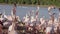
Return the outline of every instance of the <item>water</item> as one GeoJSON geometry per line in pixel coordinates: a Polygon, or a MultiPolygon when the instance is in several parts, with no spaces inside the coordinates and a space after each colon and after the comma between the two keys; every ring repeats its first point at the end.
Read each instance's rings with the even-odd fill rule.
{"type": "MultiPolygon", "coordinates": [[[[27,13],[32,10],[36,11],[37,7],[36,9],[36,6],[17,6],[17,7],[16,11],[17,9],[16,15],[20,17],[21,20],[26,14],[27,13]]],[[[11,11],[13,7],[12,5],[0,5],[0,12],[2,12],[3,13],[5,9],[6,15],[11,15],[11,11]]],[[[46,16],[43,18],[47,19],[45,18],[49,18],[48,9],[48,7],[40,7],[39,12],[39,18],[43,16],[46,16]]],[[[58,8],[50,10],[55,13],[56,13],[56,17],[58,17],[58,12],[59,14],[58,8]]]]}

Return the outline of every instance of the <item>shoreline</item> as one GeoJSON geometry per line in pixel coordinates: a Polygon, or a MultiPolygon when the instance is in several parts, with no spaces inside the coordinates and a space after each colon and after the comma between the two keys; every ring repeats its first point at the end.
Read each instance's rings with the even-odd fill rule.
{"type": "MultiPolygon", "coordinates": [[[[30,4],[31,5],[27,4],[17,4],[17,6],[36,6],[45,7],[49,7],[51,5],[36,5],[32,4],[34,5],[30,4]]],[[[0,5],[14,5],[12,4],[0,3],[0,5]]],[[[55,6],[54,4],[55,7],[60,8],[60,6],[55,6]]]]}

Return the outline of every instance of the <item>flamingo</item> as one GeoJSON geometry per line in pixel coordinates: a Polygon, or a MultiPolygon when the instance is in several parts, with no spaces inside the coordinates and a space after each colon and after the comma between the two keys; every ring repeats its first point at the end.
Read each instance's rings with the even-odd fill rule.
{"type": "Polygon", "coordinates": [[[55,13],[52,14],[51,9],[55,9],[55,6],[49,6],[48,9],[49,15],[51,16],[51,20],[49,20],[48,24],[51,26],[46,27],[46,34],[48,34],[52,33],[53,30],[54,32],[54,23],[53,25],[54,19],[54,15],[55,13]],[[49,24],[49,22],[50,22],[50,23],[49,24]]]}
{"type": "Polygon", "coordinates": [[[16,3],[14,3],[13,10],[13,15],[11,16],[13,20],[12,21],[12,25],[9,26],[8,30],[8,34],[17,34],[17,32],[15,30],[16,18],[16,3]]]}

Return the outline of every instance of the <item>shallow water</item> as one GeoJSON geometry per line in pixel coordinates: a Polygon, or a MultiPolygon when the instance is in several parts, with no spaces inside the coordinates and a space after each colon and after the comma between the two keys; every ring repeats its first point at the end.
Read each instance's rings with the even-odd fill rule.
{"type": "MultiPolygon", "coordinates": [[[[16,14],[18,17],[19,15],[21,20],[26,14],[27,13],[30,11],[34,10],[34,14],[37,8],[35,7],[37,6],[17,6],[17,7],[16,11],[17,9],[16,14]]],[[[2,12],[3,13],[5,9],[6,15],[11,15],[11,11],[13,7],[12,5],[0,5],[0,12],[2,12]]],[[[39,18],[43,16],[46,16],[43,18],[49,18],[48,9],[47,7],[40,7],[39,12],[39,18]]],[[[58,17],[58,12],[59,14],[58,8],[50,10],[55,13],[56,13],[55,17],[58,17]]]]}

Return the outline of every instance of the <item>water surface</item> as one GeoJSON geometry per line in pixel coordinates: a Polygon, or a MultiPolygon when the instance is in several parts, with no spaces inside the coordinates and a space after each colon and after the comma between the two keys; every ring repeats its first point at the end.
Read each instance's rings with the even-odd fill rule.
{"type": "MultiPolygon", "coordinates": [[[[26,14],[27,13],[30,11],[34,10],[34,14],[36,11],[37,7],[35,6],[17,6],[16,11],[17,9],[16,15],[20,17],[21,20],[26,14]]],[[[5,9],[6,15],[11,15],[11,11],[13,7],[12,5],[0,5],[0,12],[2,12],[3,13],[5,9]]],[[[39,12],[39,18],[43,17],[41,16],[46,16],[44,17],[45,19],[50,17],[48,13],[48,7],[40,7],[39,12]]],[[[54,13],[56,13],[56,16],[54,17],[58,17],[58,12],[59,14],[58,8],[50,10],[54,13]]]]}

